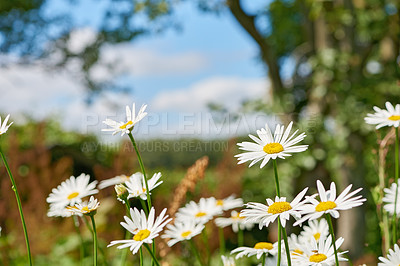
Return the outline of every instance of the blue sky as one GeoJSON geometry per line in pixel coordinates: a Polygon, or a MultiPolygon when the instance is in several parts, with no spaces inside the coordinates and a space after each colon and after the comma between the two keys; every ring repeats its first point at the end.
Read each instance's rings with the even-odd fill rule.
{"type": "MultiPolygon", "coordinates": [[[[206,106],[208,102],[216,102],[225,105],[235,111],[243,99],[267,99],[268,83],[265,68],[257,58],[258,52],[256,45],[228,13],[218,16],[197,11],[196,7],[186,1],[177,7],[175,18],[182,23],[182,31],[170,29],[160,34],[137,38],[131,43],[107,47],[103,50],[99,66],[93,71],[93,75],[100,78],[108,77],[115,78],[132,89],[129,93],[123,95],[113,92],[107,92],[100,96],[92,106],[86,106],[84,101],[85,89],[67,73],[48,73],[38,64],[31,67],[13,66],[0,74],[0,90],[13,102],[21,100],[20,94],[24,96],[20,104],[5,104],[0,107],[0,113],[11,113],[17,120],[27,113],[37,119],[43,119],[49,116],[56,116],[65,128],[86,132],[97,132],[104,127],[100,122],[107,117],[123,120],[125,107],[135,101],[138,105],[147,103],[149,116],[158,117],[159,127],[155,126],[153,130],[145,130],[149,136],[167,136],[165,128],[176,128],[176,135],[188,135],[204,137],[205,124],[210,123],[206,106]],[[182,126],[182,115],[189,118],[189,123],[193,124],[192,130],[186,130],[187,126],[182,126]],[[104,66],[111,62],[116,64],[111,71],[104,66]]],[[[90,43],[90,36],[94,34],[100,21],[97,12],[105,8],[96,1],[80,1],[79,11],[74,12],[75,34],[70,46],[80,50],[86,43],[90,43]]],[[[254,130],[266,121],[260,113],[244,118],[249,126],[227,125],[227,128],[235,128],[224,133],[229,136],[242,133],[238,128],[245,130],[254,130]]],[[[52,1],[48,11],[55,13],[66,8],[57,1],[52,1]]],[[[219,137],[209,130],[205,137],[211,138],[219,137]]],[[[254,10],[261,1],[249,1],[254,10]]],[[[66,68],[74,70],[74,64],[66,68]]]]}

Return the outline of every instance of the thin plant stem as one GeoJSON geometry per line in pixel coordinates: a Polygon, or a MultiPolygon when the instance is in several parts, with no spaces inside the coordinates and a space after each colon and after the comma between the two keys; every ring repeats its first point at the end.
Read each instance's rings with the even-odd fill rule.
{"type": "Polygon", "coordinates": [[[282,230],[284,241],[286,253],[288,266],[291,266],[291,262],[290,251],[288,241],[287,235],[286,228],[285,229],[282,225],[282,230]]]}
{"type": "Polygon", "coordinates": [[[275,178],[276,192],[278,197],[280,197],[280,189],[279,182],[278,173],[276,160],[277,159],[273,160],[273,163],[275,178]]]}
{"type": "Polygon", "coordinates": [[[262,266],[265,266],[266,259],[266,255],[267,254],[263,253],[262,258],[262,266]]]}
{"type": "Polygon", "coordinates": [[[208,241],[208,237],[207,235],[206,228],[204,228],[202,232],[202,237],[204,245],[206,249],[207,258],[206,263],[208,266],[210,263],[210,249],[208,241]]]}
{"type": "Polygon", "coordinates": [[[161,266],[160,265],[155,255],[150,247],[147,243],[144,243],[145,248],[147,249],[151,256],[152,256],[153,260],[157,266],[161,266]]]}
{"type": "Polygon", "coordinates": [[[339,266],[339,262],[337,252],[336,245],[335,241],[336,241],[333,227],[331,217],[329,214],[325,214],[327,221],[328,221],[329,229],[332,239],[333,249],[334,247],[335,260],[336,266],[339,266]]]}
{"type": "MultiPolygon", "coordinates": [[[[145,183],[147,200],[148,210],[149,211],[150,211],[152,206],[151,201],[150,193],[149,189],[148,184],[146,173],[142,159],[140,153],[138,149],[135,141],[131,132],[129,132],[128,135],[131,141],[137,155],[138,160],[141,170],[143,174],[145,183]]],[[[152,250],[155,255],[156,252],[155,247],[155,243],[153,242],[152,246],[152,250]]],[[[154,263],[152,260],[152,265],[154,265],[154,263]]]]}
{"type": "Polygon", "coordinates": [[[394,211],[392,223],[392,230],[393,244],[396,244],[397,240],[397,212],[398,192],[398,188],[399,168],[399,137],[398,128],[395,128],[396,137],[395,138],[395,181],[396,189],[395,198],[394,211]]]}
{"type": "Polygon", "coordinates": [[[244,232],[243,230],[239,228],[238,231],[238,245],[239,247],[244,245],[244,232]]]}
{"type": "MultiPolygon", "coordinates": [[[[281,230],[282,228],[281,223],[279,217],[278,218],[278,251],[277,266],[280,266],[281,258],[281,234],[282,234],[281,230]]],[[[275,177],[276,193],[279,198],[280,196],[280,190],[278,174],[277,165],[276,160],[273,160],[274,175],[275,177]]]]}
{"type": "Polygon", "coordinates": [[[205,266],[204,265],[202,261],[199,253],[195,245],[194,244],[192,239],[189,239],[188,241],[190,246],[192,250],[192,251],[196,257],[201,266],[205,266]]]}
{"type": "Polygon", "coordinates": [[[147,199],[148,209],[150,210],[152,205],[151,203],[150,192],[148,186],[147,178],[144,166],[140,153],[138,149],[135,141],[131,132],[129,132],[128,135],[131,141],[137,155],[138,161],[142,172],[144,176],[144,180],[145,182],[147,199]]]}
{"type": "MultiPolygon", "coordinates": [[[[103,262],[106,264],[104,265],[108,265],[106,255],[103,249],[104,248],[99,247],[99,246],[98,244],[98,249],[100,252],[102,256],[103,262]]],[[[81,217],[84,221],[88,229],[93,236],[93,231],[88,221],[85,217],[81,217]]]]}
{"type": "Polygon", "coordinates": [[[145,212],[145,213],[147,217],[149,212],[146,204],[145,201],[140,198],[139,197],[142,207],[142,208],[145,212]]]}
{"type": "Polygon", "coordinates": [[[143,256],[142,247],[140,247],[139,252],[140,262],[140,266],[143,266],[143,256]]]}
{"type": "Polygon", "coordinates": [[[97,234],[96,227],[95,223],[94,214],[90,214],[89,216],[90,216],[92,222],[93,236],[93,248],[94,252],[93,259],[94,266],[97,266],[97,234]]]}
{"type": "Polygon", "coordinates": [[[281,258],[281,223],[279,218],[277,219],[278,221],[278,247],[277,262],[277,266],[280,266],[281,258]]]}
{"type": "Polygon", "coordinates": [[[220,249],[220,253],[222,256],[225,252],[225,238],[223,228],[219,227],[218,228],[219,232],[219,237],[220,249]]]}
{"type": "Polygon", "coordinates": [[[20,198],[15,181],[12,174],[6,159],[1,148],[0,149],[0,153],[5,166],[11,181],[12,185],[12,190],[14,191],[16,198],[20,216],[23,228],[28,256],[29,265],[32,265],[32,260],[28,235],[25,221],[23,213],[22,206],[20,198]]]}
{"type": "Polygon", "coordinates": [[[79,237],[81,243],[80,246],[80,264],[83,265],[84,251],[84,242],[81,233],[79,229],[79,222],[77,216],[73,215],[73,221],[74,227],[79,237]]]}

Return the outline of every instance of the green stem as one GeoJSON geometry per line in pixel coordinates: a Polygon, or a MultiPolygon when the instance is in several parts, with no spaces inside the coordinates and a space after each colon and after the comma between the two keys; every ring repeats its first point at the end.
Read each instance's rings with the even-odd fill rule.
{"type": "MultiPolygon", "coordinates": [[[[282,229],[281,223],[279,217],[278,218],[278,250],[277,265],[280,266],[281,258],[281,236],[282,232],[281,227],[282,229]]],[[[273,159],[274,174],[275,178],[276,192],[277,196],[280,197],[280,190],[278,174],[276,159],[274,161],[273,159]]]]}
{"type": "Polygon", "coordinates": [[[219,227],[218,228],[219,232],[219,236],[220,250],[220,255],[224,255],[225,251],[225,240],[223,228],[219,227]]]}
{"type": "Polygon", "coordinates": [[[192,239],[189,239],[188,241],[192,250],[192,251],[196,257],[201,266],[205,266],[204,265],[202,261],[199,253],[195,245],[194,244],[192,239]]]}
{"type": "Polygon", "coordinates": [[[26,226],[24,216],[23,214],[21,201],[19,195],[16,184],[8,164],[6,159],[0,147],[0,153],[3,161],[6,168],[12,184],[12,190],[14,191],[16,198],[22,224],[25,237],[25,239],[27,250],[28,255],[29,265],[32,265],[32,260],[30,248],[29,240],[26,226]]]}
{"type": "Polygon", "coordinates": [[[93,260],[94,266],[97,266],[97,234],[95,222],[94,218],[94,214],[90,214],[92,215],[89,215],[91,219],[92,223],[93,235],[93,241],[94,255],[93,260]]]}
{"type": "Polygon", "coordinates": [[[140,198],[139,197],[142,207],[142,209],[145,211],[146,215],[147,217],[149,213],[149,212],[147,208],[147,206],[145,202],[140,198]]]}
{"type": "MultiPolygon", "coordinates": [[[[145,183],[147,200],[148,210],[149,211],[150,211],[152,206],[151,201],[150,193],[149,189],[148,184],[146,173],[142,159],[140,153],[138,149],[135,141],[131,132],[129,132],[128,135],[131,141],[137,155],[138,160],[141,170],[143,174],[145,183]]],[[[152,250],[155,255],[156,252],[155,247],[155,243],[153,242],[152,246],[152,250]]],[[[154,264],[153,260],[152,262],[152,266],[154,264]]]]}
{"type": "Polygon", "coordinates": [[[395,183],[396,187],[395,200],[394,211],[392,223],[392,228],[393,232],[392,234],[393,240],[393,244],[396,244],[397,240],[397,210],[398,192],[398,188],[399,168],[399,137],[398,128],[395,128],[396,137],[395,140],[395,183]]]}
{"type": "Polygon", "coordinates": [[[79,229],[79,222],[77,216],[73,215],[73,221],[74,227],[80,239],[81,244],[80,247],[80,264],[83,266],[84,250],[84,242],[81,233],[79,229]]]}
{"type": "Polygon", "coordinates": [[[244,245],[244,231],[239,228],[238,233],[238,246],[240,247],[244,245]]]}
{"type": "Polygon", "coordinates": [[[284,241],[286,253],[287,259],[287,265],[290,266],[291,266],[290,250],[289,247],[287,235],[286,228],[285,229],[282,225],[282,229],[284,241]]]}
{"type": "Polygon", "coordinates": [[[204,245],[206,249],[207,256],[206,265],[209,265],[210,263],[210,249],[208,241],[208,237],[207,235],[206,228],[204,228],[204,230],[202,232],[202,237],[204,245]]]}
{"type": "Polygon", "coordinates": [[[335,241],[336,241],[334,233],[334,231],[332,223],[331,216],[329,214],[325,214],[327,221],[328,221],[329,229],[332,238],[332,242],[334,250],[336,266],[339,266],[339,262],[337,252],[336,245],[335,241]]]}
{"type": "Polygon", "coordinates": [[[282,265],[280,264],[281,260],[281,223],[279,218],[277,219],[278,221],[278,247],[277,262],[277,266],[278,266],[282,265]]]}
{"type": "Polygon", "coordinates": [[[140,262],[140,266],[143,266],[143,255],[142,248],[141,246],[139,250],[140,262]]]}
{"type": "MultiPolygon", "coordinates": [[[[107,264],[108,266],[106,255],[103,249],[103,248],[98,246],[98,250],[100,251],[102,258],[102,259],[106,266],[107,264]]],[[[85,223],[87,228],[93,236],[93,231],[88,221],[85,217],[81,217],[82,219],[85,223]]]]}
{"type": "Polygon", "coordinates": [[[265,266],[266,259],[266,255],[265,252],[262,256],[262,266],[265,266]]]}
{"type": "Polygon", "coordinates": [[[151,203],[150,192],[148,186],[148,184],[145,170],[141,156],[136,144],[136,143],[131,132],[129,132],[128,135],[132,143],[134,148],[137,155],[138,160],[140,165],[141,170],[144,176],[144,179],[146,188],[147,202],[148,206],[148,210],[150,210],[152,205],[151,203]]]}
{"type": "Polygon", "coordinates": [[[279,182],[278,173],[276,160],[277,159],[273,160],[273,163],[275,178],[276,192],[278,197],[280,197],[280,189],[279,182]]]}
{"type": "Polygon", "coordinates": [[[155,256],[155,255],[150,247],[147,243],[144,243],[145,248],[147,249],[151,256],[152,256],[153,260],[157,266],[161,266],[160,265],[156,257],[155,256]]]}

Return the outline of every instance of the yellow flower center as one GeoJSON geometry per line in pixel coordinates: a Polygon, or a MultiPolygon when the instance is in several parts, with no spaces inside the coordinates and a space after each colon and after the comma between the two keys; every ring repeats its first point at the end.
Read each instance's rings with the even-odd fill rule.
{"type": "Polygon", "coordinates": [[[204,212],[199,212],[194,216],[197,217],[201,217],[206,216],[206,213],[204,212]]]}
{"type": "Polygon", "coordinates": [[[317,253],[318,254],[311,255],[309,259],[310,262],[314,262],[318,263],[323,261],[327,259],[327,256],[323,254],[317,253]]]}
{"type": "Polygon", "coordinates": [[[245,217],[240,216],[240,213],[235,214],[237,215],[231,215],[231,219],[244,219],[245,217]]]}
{"type": "Polygon", "coordinates": [[[147,238],[150,234],[150,231],[148,229],[144,229],[137,232],[133,238],[136,241],[142,241],[147,238]]]}
{"type": "Polygon", "coordinates": [[[337,206],[335,202],[331,201],[327,201],[325,202],[320,202],[315,208],[316,211],[319,212],[325,211],[328,210],[333,209],[337,206]]]}
{"type": "Polygon", "coordinates": [[[266,249],[271,250],[273,248],[273,244],[272,244],[268,242],[259,242],[255,244],[254,249],[266,249]]]}
{"type": "Polygon", "coordinates": [[[224,202],[223,200],[217,200],[216,205],[219,206],[223,206],[224,202]]]}
{"type": "Polygon", "coordinates": [[[87,206],[83,206],[85,207],[82,207],[81,211],[84,212],[90,212],[89,208],[87,206]]]}
{"type": "Polygon", "coordinates": [[[271,205],[270,205],[268,209],[268,213],[274,214],[278,214],[292,209],[291,205],[287,202],[276,202],[271,205]]]}
{"type": "Polygon", "coordinates": [[[320,233],[316,233],[313,235],[315,239],[316,240],[318,241],[320,238],[321,234],[320,233]]]}
{"type": "Polygon", "coordinates": [[[266,144],[263,148],[263,151],[267,153],[268,154],[275,154],[283,151],[284,150],[283,146],[279,143],[268,143],[270,144],[266,144]]]}
{"type": "Polygon", "coordinates": [[[133,122],[132,121],[128,121],[128,122],[120,126],[120,129],[126,129],[126,127],[133,124],[133,122]]]}
{"type": "Polygon", "coordinates": [[[292,254],[295,255],[302,255],[304,252],[298,249],[296,249],[292,251],[292,254]]]}
{"type": "Polygon", "coordinates": [[[390,120],[395,121],[396,121],[400,120],[400,115],[393,115],[387,118],[390,120]]]}
{"type": "Polygon", "coordinates": [[[78,192],[74,192],[72,193],[69,195],[68,195],[67,199],[70,200],[78,196],[80,194],[78,192]]]}
{"type": "Polygon", "coordinates": [[[184,232],[180,235],[184,238],[188,237],[192,232],[190,231],[186,231],[184,232]]]}

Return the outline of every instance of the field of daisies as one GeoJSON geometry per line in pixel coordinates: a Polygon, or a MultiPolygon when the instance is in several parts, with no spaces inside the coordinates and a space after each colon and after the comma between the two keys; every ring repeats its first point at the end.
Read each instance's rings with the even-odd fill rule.
{"type": "MultiPolygon", "coordinates": [[[[364,119],[372,134],[383,130],[386,134],[382,141],[384,154],[376,154],[380,157],[379,175],[373,188],[364,188],[316,179],[311,186],[302,188],[290,195],[285,195],[284,187],[289,187],[286,167],[296,157],[301,158],[308,151],[316,148],[306,143],[308,132],[302,132],[296,123],[279,124],[273,127],[266,125],[255,132],[250,132],[244,141],[236,143],[235,155],[237,163],[231,174],[244,165],[252,169],[254,175],[265,176],[253,184],[254,187],[270,187],[271,194],[263,195],[264,201],[244,201],[244,195],[231,194],[225,197],[209,196],[193,197],[197,185],[204,176],[209,161],[207,157],[199,158],[187,171],[185,176],[175,186],[164,190],[165,197],[161,200],[156,199],[157,190],[162,190],[169,180],[165,173],[148,171],[147,163],[139,148],[140,143],[134,130],[147,117],[146,104],[136,110],[135,104],[126,107],[126,121],[106,119],[102,130],[129,142],[135,161],[130,174],[121,173],[99,181],[84,172],[63,180],[46,195],[46,202],[34,202],[38,206],[46,206],[47,219],[57,219],[73,225],[75,232],[64,232],[62,226],[51,238],[61,238],[69,233],[76,236],[77,245],[62,244],[62,248],[75,255],[72,260],[54,259],[61,265],[194,265],[202,266],[219,265],[229,266],[238,265],[290,265],[297,266],[364,265],[395,266],[400,265],[399,232],[400,201],[399,190],[399,141],[400,105],[387,102],[381,107],[374,106],[364,119]],[[377,232],[382,252],[359,264],[353,264],[350,248],[344,248],[347,239],[338,233],[337,226],[344,214],[355,208],[361,208],[367,204],[375,206],[375,214],[365,214],[377,217],[377,232]],[[105,217],[101,214],[103,208],[126,214],[115,217],[113,224],[104,224],[105,217]],[[104,240],[98,226],[100,222],[105,227],[116,229],[111,241],[104,240]],[[102,191],[112,191],[111,197],[102,197],[102,191]],[[385,160],[393,162],[393,167],[384,167],[385,160]]],[[[15,261],[4,260],[4,252],[14,253],[12,249],[6,250],[11,235],[15,237],[15,233],[3,230],[0,240],[0,265],[47,265],[33,255],[32,248],[39,244],[29,237],[34,234],[46,234],[46,227],[39,228],[39,232],[32,232],[24,214],[24,200],[18,189],[24,180],[15,178],[8,152],[0,148],[0,153],[5,170],[2,179],[8,178],[11,183],[6,189],[12,192],[13,198],[8,198],[7,205],[16,202],[20,220],[14,220],[25,240],[25,248],[15,261]]],[[[0,119],[0,141],[13,130],[12,114],[0,119]]],[[[224,185],[228,186],[234,175],[226,177],[224,185]]],[[[359,235],[366,234],[360,230],[359,235]]]]}

